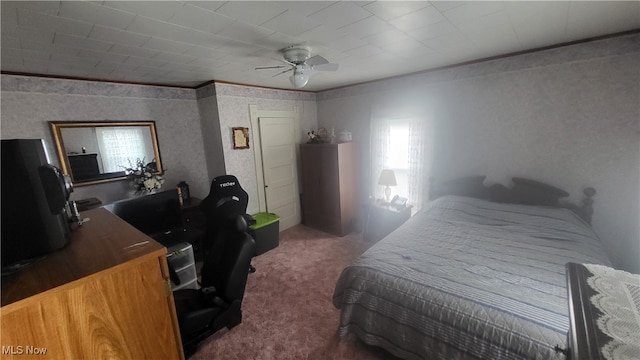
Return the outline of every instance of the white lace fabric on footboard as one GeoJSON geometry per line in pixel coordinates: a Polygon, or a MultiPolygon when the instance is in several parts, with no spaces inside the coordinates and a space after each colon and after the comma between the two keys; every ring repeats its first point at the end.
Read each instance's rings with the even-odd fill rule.
{"type": "Polygon", "coordinates": [[[590,298],[591,303],[603,314],[597,320],[597,325],[600,331],[612,338],[601,350],[602,355],[609,360],[640,359],[640,276],[601,265],[583,264],[593,275],[587,279],[588,285],[598,293],[590,298]]]}

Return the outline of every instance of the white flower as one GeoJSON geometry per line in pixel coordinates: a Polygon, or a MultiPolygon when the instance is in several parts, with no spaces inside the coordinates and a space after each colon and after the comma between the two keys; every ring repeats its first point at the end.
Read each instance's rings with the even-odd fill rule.
{"type": "MultiPolygon", "coordinates": [[[[159,185],[155,178],[150,178],[144,181],[144,185],[147,190],[148,191],[152,191],[150,190],[156,189],[156,186],[159,185]]],[[[158,187],[159,189],[159,186],[158,187]]]]}
{"type": "Polygon", "coordinates": [[[130,167],[125,167],[125,172],[130,180],[130,185],[134,190],[136,194],[142,194],[151,192],[156,189],[160,189],[165,180],[159,175],[154,174],[155,168],[155,164],[151,163],[145,165],[144,159],[137,159],[135,167],[129,162],[130,167]]]}

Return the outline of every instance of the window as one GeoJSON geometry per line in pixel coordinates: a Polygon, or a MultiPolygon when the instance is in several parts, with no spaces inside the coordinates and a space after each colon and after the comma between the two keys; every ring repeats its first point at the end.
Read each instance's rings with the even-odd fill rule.
{"type": "Polygon", "coordinates": [[[393,170],[396,176],[397,186],[392,189],[392,194],[396,194],[402,197],[409,197],[408,181],[409,169],[409,138],[410,128],[408,122],[402,120],[395,123],[390,124],[389,129],[389,143],[387,156],[385,157],[384,168],[393,170]]]}
{"type": "Polygon", "coordinates": [[[143,129],[138,127],[113,127],[109,128],[100,128],[96,129],[98,144],[102,158],[103,168],[105,173],[122,171],[131,164],[135,165],[136,160],[139,159],[149,162],[153,160],[146,157],[145,143],[143,129]]]}
{"type": "MultiPolygon", "coordinates": [[[[425,171],[430,165],[430,156],[425,149],[430,148],[431,142],[430,129],[425,118],[418,115],[400,117],[393,114],[387,115],[379,113],[372,118],[371,127],[371,175],[372,193],[377,198],[384,198],[384,188],[378,184],[378,179],[383,169],[390,169],[394,171],[397,185],[391,188],[391,196],[396,195],[408,198],[408,203],[412,204],[415,212],[422,207],[425,180],[428,176],[425,171]]],[[[391,113],[388,109],[385,113],[391,113]]],[[[404,111],[405,114],[412,111],[404,111]]]]}

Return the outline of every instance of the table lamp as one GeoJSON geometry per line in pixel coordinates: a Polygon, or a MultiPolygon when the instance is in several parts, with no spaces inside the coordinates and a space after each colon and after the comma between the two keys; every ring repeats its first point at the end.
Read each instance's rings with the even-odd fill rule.
{"type": "Polygon", "coordinates": [[[385,201],[388,203],[390,200],[391,191],[390,186],[397,186],[397,183],[394,171],[389,169],[383,169],[380,175],[378,183],[380,185],[385,186],[384,191],[385,197],[385,201]]]}

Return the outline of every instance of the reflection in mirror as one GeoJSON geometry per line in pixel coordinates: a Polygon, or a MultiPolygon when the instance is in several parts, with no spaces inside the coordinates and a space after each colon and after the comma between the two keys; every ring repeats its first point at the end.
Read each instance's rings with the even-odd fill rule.
{"type": "Polygon", "coordinates": [[[156,169],[158,174],[162,173],[162,169],[154,121],[133,121],[127,122],[106,121],[102,122],[50,122],[61,167],[64,173],[69,174],[72,178],[74,185],[79,186],[126,179],[125,169],[134,167],[138,159],[150,164],[156,169]]]}

